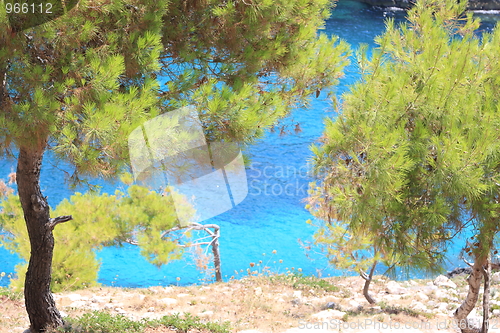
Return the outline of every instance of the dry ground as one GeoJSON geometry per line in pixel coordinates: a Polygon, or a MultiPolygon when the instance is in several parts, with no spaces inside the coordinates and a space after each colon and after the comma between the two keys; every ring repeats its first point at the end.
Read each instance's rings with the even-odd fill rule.
{"type": "MultiPolygon", "coordinates": [[[[60,293],[55,295],[58,308],[67,315],[74,317],[79,316],[94,309],[103,309],[112,313],[125,315],[135,320],[146,318],[154,319],[165,315],[178,313],[181,317],[186,312],[209,321],[229,321],[234,332],[246,330],[257,330],[261,332],[283,332],[293,327],[297,328],[301,323],[319,321],[314,315],[320,313],[328,302],[334,302],[344,311],[352,307],[356,302],[363,306],[363,311],[356,313],[351,312],[341,319],[347,321],[362,320],[366,318],[380,322],[423,322],[436,320],[436,315],[423,313],[410,315],[406,312],[389,314],[380,312],[380,307],[369,306],[360,294],[364,280],[358,277],[328,278],[328,282],[337,287],[336,291],[328,291],[316,284],[299,283],[293,278],[275,277],[251,277],[246,279],[200,286],[178,287],[153,287],[145,289],[128,289],[103,287],[60,293]]],[[[0,295],[0,333],[22,332],[29,326],[21,295],[19,301],[0,295]]],[[[371,290],[372,294],[386,306],[388,299],[393,299],[388,305],[396,305],[403,308],[411,306],[413,299],[411,295],[389,298],[385,289],[387,278],[375,277],[371,290]]],[[[430,280],[415,280],[400,284],[409,289],[427,284],[430,280]]],[[[465,290],[465,277],[458,277],[453,280],[459,285],[459,293],[465,290]]],[[[172,331],[164,327],[150,330],[146,333],[164,333],[172,331]]]]}

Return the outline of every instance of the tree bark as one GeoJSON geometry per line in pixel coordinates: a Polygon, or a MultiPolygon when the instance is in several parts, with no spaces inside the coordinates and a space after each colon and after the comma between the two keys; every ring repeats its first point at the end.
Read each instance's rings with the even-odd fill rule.
{"type": "Polygon", "coordinates": [[[491,266],[488,258],[486,265],[483,269],[484,282],[483,303],[483,320],[481,333],[488,333],[489,327],[489,320],[490,302],[491,270],[491,266]]]}
{"type": "Polygon", "coordinates": [[[41,165],[46,143],[36,145],[39,147],[20,147],[17,168],[17,178],[18,190],[31,245],[31,253],[24,286],[25,303],[30,322],[30,329],[31,333],[42,332],[49,327],[58,327],[64,323],[56,305],[50,290],[52,257],[53,257],[54,240],[52,230],[57,223],[64,222],[60,219],[50,219],[49,208],[46,198],[42,195],[39,184],[41,165]]]}
{"type": "Polygon", "coordinates": [[[454,317],[458,326],[461,330],[462,333],[480,333],[480,328],[476,326],[467,319],[467,317],[474,307],[475,307],[479,297],[479,290],[481,285],[483,274],[483,267],[487,262],[487,258],[481,258],[477,258],[472,266],[472,271],[467,280],[469,285],[469,289],[466,298],[458,309],[454,313],[454,317]]]}
{"type": "Polygon", "coordinates": [[[214,228],[214,233],[212,237],[212,245],[211,243],[212,249],[215,272],[215,277],[217,282],[222,282],[221,264],[219,248],[219,244],[220,228],[216,227],[218,228],[214,228]]]}
{"type": "Polygon", "coordinates": [[[365,280],[365,283],[363,289],[363,294],[365,298],[368,302],[370,304],[375,304],[376,300],[370,295],[369,291],[369,287],[373,278],[373,276],[377,263],[377,261],[375,261],[372,267],[371,267],[369,275],[365,275],[367,274],[362,271],[360,271],[360,272],[361,277],[365,280]]]}

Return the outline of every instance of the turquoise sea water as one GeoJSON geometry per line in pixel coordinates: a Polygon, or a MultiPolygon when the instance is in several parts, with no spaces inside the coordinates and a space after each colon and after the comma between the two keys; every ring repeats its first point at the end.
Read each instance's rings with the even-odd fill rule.
{"type": "MultiPolygon", "coordinates": [[[[284,122],[290,125],[284,135],[280,135],[279,130],[267,133],[265,137],[246,151],[253,163],[247,168],[249,193],[246,199],[234,209],[204,222],[220,224],[221,230],[220,248],[222,263],[222,273],[225,278],[244,276],[250,262],[262,262],[276,272],[301,268],[304,274],[339,275],[346,273],[332,268],[317,249],[306,251],[299,243],[311,241],[314,228],[304,223],[312,217],[305,209],[303,200],[307,195],[307,183],[312,180],[307,175],[307,160],[311,156],[309,146],[319,138],[322,132],[324,117],[333,116],[331,104],[324,90],[317,99],[313,99],[309,108],[297,110],[284,122]],[[294,128],[296,123],[300,123],[301,133],[295,133],[294,128]]],[[[143,287],[159,285],[199,283],[206,277],[204,273],[197,271],[193,257],[188,254],[182,260],[173,262],[159,269],[147,262],[139,253],[139,249],[130,244],[123,247],[112,247],[104,249],[97,254],[102,263],[99,273],[99,282],[108,285],[127,287],[143,287]]],[[[385,18],[392,17],[397,21],[404,21],[404,11],[377,9],[354,1],[340,1],[326,25],[324,33],[337,35],[349,42],[354,49],[362,42],[374,47],[373,38],[383,32],[385,18]]],[[[63,185],[64,174],[53,165],[49,155],[45,161],[42,173],[42,188],[53,208],[63,199],[69,197],[73,192],[63,185]]],[[[19,258],[0,247],[0,272],[13,273],[15,264],[19,263],[19,258]]],[[[358,77],[355,64],[347,68],[345,77],[334,91],[339,97],[358,77]]],[[[16,170],[14,161],[0,160],[0,178],[5,179],[9,172],[16,170]]],[[[450,261],[446,268],[461,265],[456,255],[462,244],[457,243],[450,251],[450,261]]],[[[116,184],[101,183],[104,192],[115,192],[116,184]]],[[[487,31],[493,28],[493,22],[486,22],[481,29],[487,31]]],[[[8,278],[2,278],[0,285],[8,285],[8,278]]],[[[494,14],[487,19],[496,19],[494,14]]]]}

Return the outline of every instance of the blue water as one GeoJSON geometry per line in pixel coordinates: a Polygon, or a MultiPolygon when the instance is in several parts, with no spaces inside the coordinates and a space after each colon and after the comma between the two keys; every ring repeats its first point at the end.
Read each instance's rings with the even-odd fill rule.
{"type": "MultiPolygon", "coordinates": [[[[309,108],[296,110],[284,123],[288,125],[285,135],[281,135],[279,129],[274,132],[269,132],[256,144],[248,148],[246,152],[253,162],[247,169],[249,193],[246,199],[234,209],[204,222],[220,224],[221,229],[220,248],[222,263],[222,272],[225,279],[245,275],[250,262],[264,261],[258,269],[267,264],[273,272],[284,272],[288,270],[301,268],[303,273],[325,276],[346,274],[331,267],[316,247],[307,252],[299,243],[311,242],[314,228],[304,222],[313,217],[304,209],[304,199],[307,195],[307,185],[311,180],[307,175],[307,161],[311,156],[309,146],[319,138],[322,132],[324,117],[333,115],[327,92],[323,91],[318,99],[313,99],[309,108]],[[301,132],[296,134],[294,130],[296,122],[300,124],[301,132]]],[[[139,253],[139,249],[131,245],[120,247],[108,247],[97,253],[102,263],[99,273],[99,282],[108,285],[127,287],[143,287],[159,285],[199,283],[207,278],[206,274],[197,271],[193,257],[187,254],[183,259],[158,268],[148,263],[139,253]]],[[[404,21],[405,12],[378,9],[356,2],[341,0],[327,24],[324,33],[337,35],[349,42],[355,50],[360,42],[374,46],[373,39],[383,31],[385,17],[393,17],[397,22],[404,21]]],[[[41,186],[53,208],[64,198],[68,198],[74,191],[63,185],[65,165],[54,165],[55,161],[48,156],[44,161],[41,186]]],[[[15,264],[19,263],[19,258],[0,247],[0,271],[13,275],[15,264]]],[[[339,96],[359,77],[355,64],[347,67],[346,74],[334,91],[339,96]]],[[[5,179],[10,171],[15,170],[15,162],[11,160],[0,160],[0,178],[5,179]]],[[[450,262],[446,265],[447,269],[460,264],[456,255],[462,243],[458,244],[450,250],[450,262]]],[[[103,192],[112,193],[120,184],[101,183],[103,192]]],[[[491,30],[494,23],[488,22],[481,27],[486,31],[491,30]]],[[[0,285],[8,285],[8,278],[2,278],[0,285]]]]}

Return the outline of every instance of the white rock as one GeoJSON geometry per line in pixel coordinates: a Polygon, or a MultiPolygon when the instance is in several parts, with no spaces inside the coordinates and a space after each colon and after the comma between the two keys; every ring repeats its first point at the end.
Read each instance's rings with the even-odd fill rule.
{"type": "Polygon", "coordinates": [[[411,308],[416,311],[424,311],[424,312],[428,310],[426,306],[422,303],[418,301],[413,301],[411,304],[411,308]]]}
{"type": "Polygon", "coordinates": [[[477,327],[480,327],[482,322],[482,316],[478,316],[477,312],[475,307],[469,314],[467,318],[469,322],[473,325],[477,327]]]}
{"type": "Polygon", "coordinates": [[[499,316],[500,314],[500,309],[495,309],[492,311],[493,315],[499,316]]]}
{"type": "Polygon", "coordinates": [[[84,301],[75,301],[70,304],[70,307],[75,308],[79,308],[86,307],[87,303],[84,301]]]}
{"type": "Polygon", "coordinates": [[[357,310],[361,305],[360,303],[355,300],[350,300],[348,303],[350,308],[353,310],[357,310]]]}
{"type": "Polygon", "coordinates": [[[439,288],[431,283],[431,285],[428,285],[421,288],[421,291],[427,295],[429,295],[428,296],[434,292],[439,289],[439,288]]]}
{"type": "Polygon", "coordinates": [[[331,319],[342,319],[346,313],[341,311],[336,310],[328,309],[312,315],[311,317],[315,318],[319,320],[323,320],[325,321],[331,319]]]}
{"type": "Polygon", "coordinates": [[[184,293],[180,293],[182,294],[179,294],[176,296],[180,298],[192,296],[190,294],[184,293]]]}
{"type": "Polygon", "coordinates": [[[79,294],[69,294],[65,296],[68,298],[69,298],[69,300],[73,301],[73,302],[82,300],[82,296],[79,294]]]}
{"type": "MultiPolygon", "coordinates": [[[[314,327],[314,324],[310,324],[312,328],[300,327],[292,328],[285,331],[284,333],[332,333],[332,331],[327,329],[319,328],[314,327]]],[[[329,324],[331,327],[335,327],[335,325],[341,325],[334,322],[330,322],[329,324]]],[[[319,322],[318,325],[320,325],[319,322]]]]}
{"type": "Polygon", "coordinates": [[[493,282],[500,282],[500,272],[497,272],[493,273],[491,278],[493,282]]]}
{"type": "Polygon", "coordinates": [[[150,287],[147,289],[151,292],[156,293],[154,294],[159,293],[165,291],[164,288],[163,288],[159,286],[152,286],[154,287],[150,287]]]}
{"type": "Polygon", "coordinates": [[[119,307],[117,307],[114,309],[117,313],[124,314],[127,312],[125,310],[119,307]]]}
{"type": "Polygon", "coordinates": [[[403,294],[407,292],[407,289],[403,287],[398,283],[395,281],[389,281],[386,285],[386,289],[390,294],[394,294],[399,295],[403,294]]]}
{"type": "Polygon", "coordinates": [[[262,289],[261,287],[257,287],[255,288],[254,289],[255,295],[258,296],[262,295],[262,289]]]}
{"type": "Polygon", "coordinates": [[[423,292],[419,292],[415,294],[415,297],[421,301],[428,301],[429,299],[429,297],[425,294],[423,292]]]}
{"type": "Polygon", "coordinates": [[[441,302],[443,303],[439,303],[437,307],[437,310],[441,312],[446,314],[447,312],[448,314],[448,303],[447,303],[441,302]]]}
{"type": "Polygon", "coordinates": [[[395,302],[399,301],[402,297],[402,295],[390,295],[384,294],[383,296],[383,300],[387,302],[395,302]]]}
{"type": "Polygon", "coordinates": [[[442,290],[438,289],[434,291],[434,294],[437,299],[449,299],[450,297],[448,293],[442,290]]]}
{"type": "Polygon", "coordinates": [[[450,279],[443,275],[439,275],[434,281],[434,285],[442,287],[447,287],[455,289],[457,288],[457,285],[452,281],[450,279]]]}
{"type": "Polygon", "coordinates": [[[298,290],[294,291],[293,290],[293,295],[291,295],[295,298],[302,298],[302,291],[298,290]]]}
{"type": "Polygon", "coordinates": [[[175,299],[171,298],[163,298],[158,301],[165,305],[175,305],[179,302],[175,299]]]}

